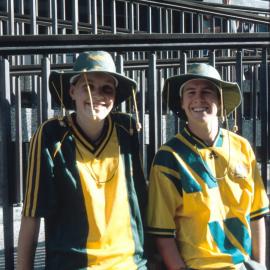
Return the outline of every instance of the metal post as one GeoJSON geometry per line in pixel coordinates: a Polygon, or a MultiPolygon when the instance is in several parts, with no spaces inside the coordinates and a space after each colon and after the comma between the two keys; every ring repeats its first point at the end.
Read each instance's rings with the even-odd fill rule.
{"type": "Polygon", "coordinates": [[[48,84],[50,71],[50,62],[48,56],[43,56],[42,61],[42,121],[47,120],[50,115],[51,111],[51,97],[48,84]]]}
{"type": "Polygon", "coordinates": [[[103,0],[100,0],[100,17],[98,14],[98,16],[100,19],[100,25],[103,26],[104,26],[104,4],[103,0]]]}
{"type": "Polygon", "coordinates": [[[134,34],[134,6],[133,2],[130,2],[129,5],[129,30],[131,31],[128,31],[132,34],[134,34]]]}
{"type": "Polygon", "coordinates": [[[263,182],[264,180],[265,187],[267,187],[267,165],[269,154],[269,132],[268,128],[269,122],[269,109],[270,103],[269,105],[268,84],[268,63],[267,59],[268,57],[267,50],[265,47],[262,52],[261,72],[260,77],[260,88],[261,116],[261,132],[262,162],[261,171],[263,182]]]}
{"type": "Polygon", "coordinates": [[[151,34],[152,34],[152,7],[150,6],[148,6],[148,10],[147,25],[148,33],[151,34]]]}
{"type": "Polygon", "coordinates": [[[117,29],[116,16],[116,0],[112,0],[111,9],[111,21],[112,29],[112,33],[115,34],[117,33],[117,29]]]}
{"type": "MultiPolygon", "coordinates": [[[[118,73],[123,74],[124,74],[124,60],[122,55],[118,54],[116,58],[116,69],[118,73]]],[[[122,102],[120,106],[121,106],[121,112],[126,112],[126,101],[125,101],[123,102],[122,102]]]]}
{"type": "Polygon", "coordinates": [[[139,109],[140,121],[142,126],[142,130],[140,133],[140,151],[142,155],[143,167],[145,175],[147,175],[147,163],[146,156],[147,158],[146,152],[146,148],[145,133],[146,135],[145,126],[145,112],[146,114],[145,107],[146,102],[145,98],[146,86],[145,74],[145,70],[143,70],[142,69],[140,79],[141,77],[140,84],[140,103],[141,105],[139,109]]]}
{"type": "Polygon", "coordinates": [[[152,160],[153,160],[154,156],[158,149],[158,135],[157,131],[158,123],[158,117],[157,112],[158,114],[157,105],[157,82],[156,61],[156,56],[155,54],[151,54],[149,59],[148,80],[148,100],[150,100],[149,105],[149,147],[148,164],[151,164],[152,160]]]}
{"type": "Polygon", "coordinates": [[[58,22],[57,7],[57,0],[51,0],[52,2],[51,1],[52,13],[52,34],[57,35],[58,33],[58,22]]]}
{"type": "Polygon", "coordinates": [[[36,21],[37,13],[36,4],[36,0],[32,0],[32,2],[30,6],[31,12],[31,24],[30,28],[31,30],[31,34],[36,35],[37,33],[37,26],[36,21]]]}
{"type": "Polygon", "coordinates": [[[92,16],[91,14],[92,20],[92,32],[93,34],[97,34],[98,33],[97,18],[97,0],[92,0],[92,16]]]}
{"type": "Polygon", "coordinates": [[[14,0],[9,0],[8,3],[8,20],[9,18],[8,27],[9,27],[8,30],[9,35],[14,35],[14,0]]]}
{"type": "MultiPolygon", "coordinates": [[[[236,54],[236,80],[240,88],[242,93],[243,93],[243,88],[242,90],[243,84],[243,63],[242,54],[243,54],[242,50],[238,50],[236,54]]],[[[242,133],[242,128],[243,114],[243,110],[244,106],[243,101],[238,110],[237,108],[237,122],[239,131],[238,131],[241,135],[242,133]]]]}
{"type": "Polygon", "coordinates": [[[13,208],[10,195],[11,193],[11,189],[12,179],[10,179],[10,171],[12,162],[11,155],[11,119],[10,115],[11,101],[10,76],[10,72],[9,63],[7,59],[0,59],[0,78],[1,76],[0,85],[1,89],[0,94],[0,182],[2,182],[3,200],[3,213],[4,235],[4,239],[5,269],[10,270],[14,270],[14,247],[13,243],[14,239],[13,232],[13,208]]]}
{"type": "Polygon", "coordinates": [[[23,155],[22,150],[22,119],[21,98],[21,92],[20,77],[16,77],[18,78],[15,78],[16,82],[16,93],[15,104],[16,112],[15,110],[16,116],[15,115],[16,123],[16,127],[15,142],[16,154],[15,158],[16,164],[16,202],[22,203],[23,199],[23,168],[22,159],[23,155]]]}
{"type": "Polygon", "coordinates": [[[78,34],[78,25],[79,17],[78,12],[79,14],[78,0],[73,0],[72,3],[72,33],[74,34],[78,34]]]}

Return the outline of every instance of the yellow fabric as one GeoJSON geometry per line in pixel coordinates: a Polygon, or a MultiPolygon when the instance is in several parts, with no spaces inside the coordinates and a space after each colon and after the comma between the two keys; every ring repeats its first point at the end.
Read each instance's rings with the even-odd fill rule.
{"type": "Polygon", "coordinates": [[[250,247],[250,232],[249,217],[253,218],[269,212],[269,204],[262,180],[259,174],[254,155],[249,143],[243,138],[235,134],[222,130],[212,148],[208,147],[185,131],[185,137],[180,134],[160,148],[156,156],[151,169],[149,192],[149,203],[147,215],[148,233],[161,237],[175,237],[182,257],[190,268],[201,269],[216,269],[220,268],[235,269],[237,264],[249,257],[250,247]]]}
{"type": "Polygon", "coordinates": [[[134,263],[133,259],[134,249],[134,244],[131,227],[130,220],[129,206],[123,164],[120,156],[118,143],[115,129],[114,129],[110,140],[98,157],[92,154],[76,139],[77,152],[76,150],[77,160],[77,164],[80,175],[81,182],[84,195],[89,225],[89,233],[86,247],[88,251],[88,259],[91,264],[91,269],[137,269],[137,267],[134,263]],[[117,268],[112,265],[117,264],[117,268]],[[105,183],[97,183],[99,182],[107,182],[105,183]],[[119,257],[122,262],[119,262],[119,257]]]}

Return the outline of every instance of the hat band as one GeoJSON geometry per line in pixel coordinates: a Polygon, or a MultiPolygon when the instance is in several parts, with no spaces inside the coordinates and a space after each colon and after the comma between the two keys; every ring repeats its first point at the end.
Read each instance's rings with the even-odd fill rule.
{"type": "Polygon", "coordinates": [[[221,95],[221,87],[217,85],[217,84],[210,80],[202,78],[197,78],[199,79],[192,79],[185,82],[180,86],[179,91],[179,97],[182,97],[183,88],[185,87],[188,82],[196,80],[204,80],[208,81],[215,86],[218,90],[221,95]]]}
{"type": "MultiPolygon", "coordinates": [[[[75,84],[77,80],[78,80],[82,73],[78,74],[77,74],[71,77],[69,81],[71,85],[72,84],[75,84]]],[[[107,75],[113,79],[115,84],[116,89],[117,88],[119,83],[118,82],[117,78],[116,78],[110,74],[109,74],[106,72],[100,72],[105,74],[107,75]]],[[[96,71],[94,72],[98,72],[100,71],[96,71]]],[[[91,73],[93,72],[88,72],[91,73]]],[[[86,73],[88,73],[87,71],[86,73]]]]}

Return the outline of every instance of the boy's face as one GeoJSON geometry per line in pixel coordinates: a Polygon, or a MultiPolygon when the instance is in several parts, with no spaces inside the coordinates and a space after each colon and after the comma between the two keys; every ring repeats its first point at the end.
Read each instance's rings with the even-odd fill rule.
{"type": "Polygon", "coordinates": [[[195,79],[187,82],[184,87],[182,91],[182,96],[180,99],[181,107],[185,112],[189,123],[207,122],[216,117],[220,106],[219,96],[218,95],[218,91],[214,84],[207,80],[201,79],[195,79]]]}
{"type": "Polygon", "coordinates": [[[96,120],[104,120],[112,109],[114,104],[116,92],[115,81],[113,77],[107,74],[103,73],[88,73],[90,74],[81,75],[75,84],[70,86],[70,96],[74,101],[76,105],[76,111],[78,115],[83,116],[94,119],[93,112],[94,112],[96,120]],[[93,107],[92,109],[89,94],[87,86],[87,82],[90,88],[92,99],[93,107]],[[86,83],[85,77],[88,78],[86,83]]]}

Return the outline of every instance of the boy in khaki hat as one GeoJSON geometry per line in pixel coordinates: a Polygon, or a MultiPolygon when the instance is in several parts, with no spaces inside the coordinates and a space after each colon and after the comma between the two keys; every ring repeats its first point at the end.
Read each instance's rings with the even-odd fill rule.
{"type": "Polygon", "coordinates": [[[251,147],[247,140],[228,130],[219,127],[219,117],[222,119],[235,110],[241,102],[241,94],[238,84],[223,81],[215,68],[206,64],[193,64],[189,66],[187,74],[169,78],[165,82],[163,96],[169,107],[178,117],[187,121],[184,129],[160,148],[155,157],[151,168],[149,192],[149,203],[147,213],[147,231],[155,237],[156,243],[167,270],[190,269],[265,269],[265,241],[266,237],[264,215],[269,212],[269,203],[261,177],[258,170],[255,157],[251,147]]]}
{"type": "Polygon", "coordinates": [[[45,225],[46,269],[99,269],[107,270],[138,269],[143,270],[147,269],[143,249],[143,228],[140,211],[144,209],[146,196],[146,183],[142,170],[139,156],[138,135],[135,123],[131,117],[125,114],[111,112],[113,108],[134,94],[136,87],[136,82],[116,72],[114,63],[110,55],[103,51],[82,52],[78,57],[72,71],[60,72],[52,72],[49,79],[49,85],[52,96],[59,105],[67,110],[75,110],[73,114],[60,118],[50,119],[40,126],[31,140],[27,178],[27,185],[20,232],[18,250],[18,269],[32,269],[34,256],[35,245],[39,229],[40,218],[44,217],[45,225]]]}

